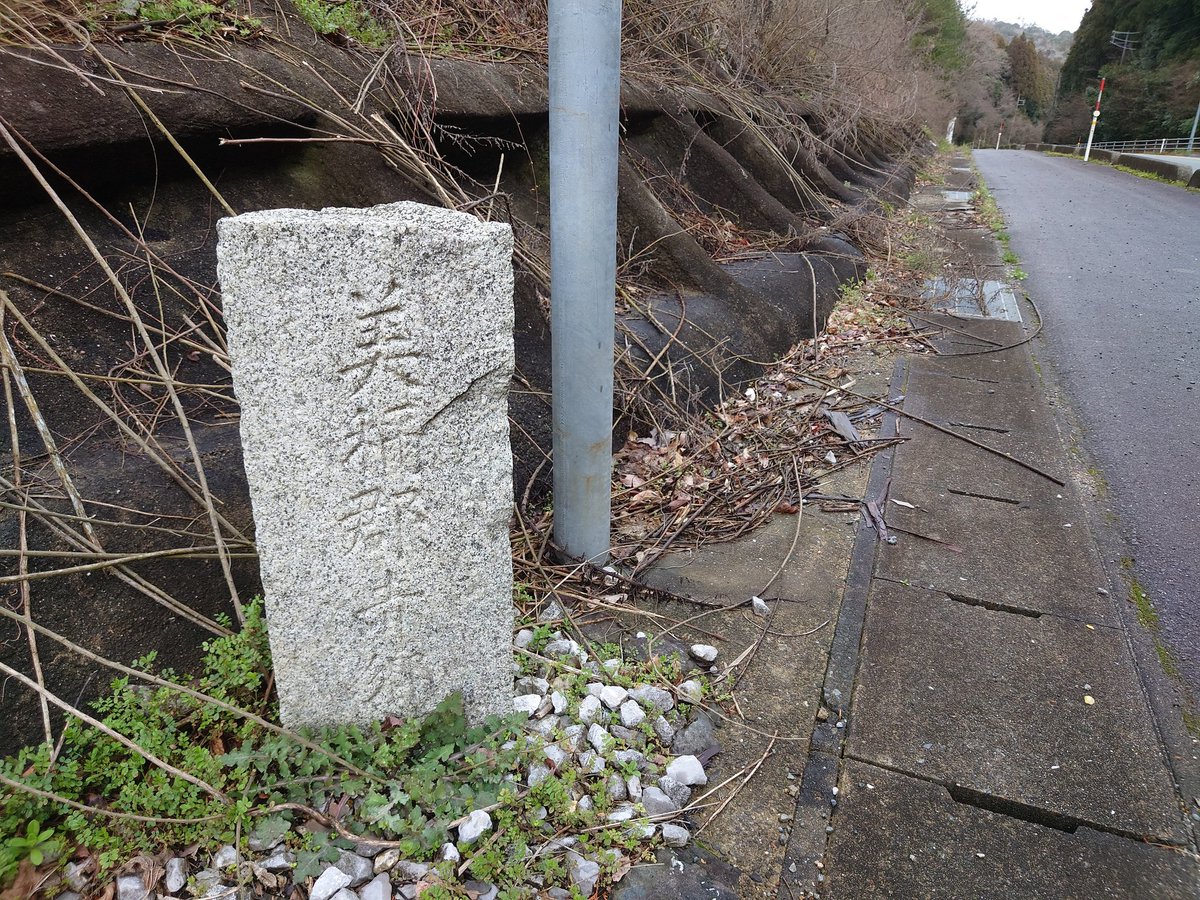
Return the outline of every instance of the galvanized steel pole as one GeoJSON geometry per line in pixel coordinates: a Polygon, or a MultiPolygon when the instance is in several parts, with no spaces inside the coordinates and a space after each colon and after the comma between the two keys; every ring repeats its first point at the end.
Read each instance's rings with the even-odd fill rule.
{"type": "Polygon", "coordinates": [[[613,353],[616,252],[617,162],[619,129],[621,0],[549,0],[549,76],[552,382],[553,393],[554,535],[557,546],[569,557],[606,563],[610,544],[613,390],[613,353]]]}

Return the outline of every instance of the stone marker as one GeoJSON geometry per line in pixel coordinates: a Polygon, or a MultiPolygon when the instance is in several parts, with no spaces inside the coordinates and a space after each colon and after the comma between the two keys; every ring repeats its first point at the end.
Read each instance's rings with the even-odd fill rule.
{"type": "Polygon", "coordinates": [[[443,209],[406,202],[365,209],[269,210],[221,220],[217,252],[235,391],[241,403],[241,436],[252,503],[282,720],[289,727],[369,722],[390,714],[422,714],[452,691],[462,691],[470,718],[512,713],[512,575],[508,523],[513,499],[506,395],[514,365],[511,228],[443,209]]]}

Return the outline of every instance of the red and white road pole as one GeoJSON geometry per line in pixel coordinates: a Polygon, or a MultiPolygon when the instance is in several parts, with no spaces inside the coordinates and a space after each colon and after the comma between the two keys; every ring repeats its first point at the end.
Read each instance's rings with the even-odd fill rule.
{"type": "Polygon", "coordinates": [[[1105,78],[1101,77],[1100,86],[1095,108],[1092,114],[1092,119],[1087,142],[1083,159],[1085,162],[1089,160],[1091,147],[1098,120],[1100,115],[1100,106],[1105,84],[1105,78]]]}

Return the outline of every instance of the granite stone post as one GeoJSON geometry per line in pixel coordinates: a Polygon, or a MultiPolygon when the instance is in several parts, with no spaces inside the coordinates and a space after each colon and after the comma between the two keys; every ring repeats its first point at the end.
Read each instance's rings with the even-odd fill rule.
{"type": "Polygon", "coordinates": [[[508,527],[512,501],[512,469],[506,398],[514,364],[511,228],[444,209],[406,202],[366,209],[268,210],[221,220],[217,253],[235,390],[241,405],[241,429],[282,719],[288,727],[332,725],[425,713],[451,692],[462,691],[471,719],[512,712],[512,574],[508,527]]]}

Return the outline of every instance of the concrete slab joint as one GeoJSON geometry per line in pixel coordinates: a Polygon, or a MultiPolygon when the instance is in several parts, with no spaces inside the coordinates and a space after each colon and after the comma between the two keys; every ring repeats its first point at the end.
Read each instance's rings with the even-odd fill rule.
{"type": "Polygon", "coordinates": [[[506,398],[514,363],[512,237],[510,227],[407,201],[366,209],[268,210],[225,219],[219,223],[218,259],[235,390],[242,406],[241,434],[254,514],[282,719],[290,727],[374,721],[387,714],[421,714],[459,690],[473,719],[511,708],[512,571],[507,525],[512,499],[512,468],[506,398]]]}

